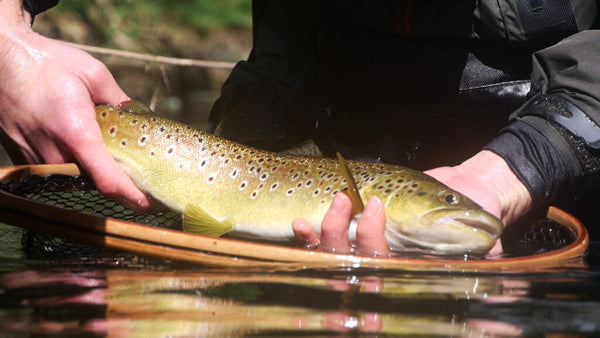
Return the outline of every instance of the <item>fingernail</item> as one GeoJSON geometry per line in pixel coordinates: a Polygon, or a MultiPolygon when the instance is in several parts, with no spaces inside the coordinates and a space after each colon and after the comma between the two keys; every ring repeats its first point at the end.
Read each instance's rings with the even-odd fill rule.
{"type": "Polygon", "coordinates": [[[345,206],[343,199],[336,195],[331,206],[331,211],[335,212],[336,213],[340,213],[344,210],[345,206]]]}
{"type": "Polygon", "coordinates": [[[378,214],[381,209],[381,201],[376,197],[372,197],[368,202],[366,207],[364,211],[367,214],[373,216],[377,214],[378,214]]]}

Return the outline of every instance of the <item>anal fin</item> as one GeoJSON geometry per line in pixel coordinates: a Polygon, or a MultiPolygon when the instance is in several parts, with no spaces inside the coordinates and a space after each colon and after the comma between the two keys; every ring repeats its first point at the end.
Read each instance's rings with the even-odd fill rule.
{"type": "Polygon", "coordinates": [[[185,208],[182,219],[183,230],[187,232],[197,233],[203,235],[214,237],[219,237],[233,230],[233,224],[227,221],[221,222],[215,219],[209,215],[203,210],[201,208],[191,204],[188,204],[185,208]]]}

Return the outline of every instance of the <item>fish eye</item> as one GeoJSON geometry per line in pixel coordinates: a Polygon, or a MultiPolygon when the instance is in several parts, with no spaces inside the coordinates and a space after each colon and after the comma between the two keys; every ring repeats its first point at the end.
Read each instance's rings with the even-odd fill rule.
{"type": "Polygon", "coordinates": [[[453,193],[446,193],[442,198],[445,203],[450,204],[457,204],[458,202],[458,197],[453,193]]]}

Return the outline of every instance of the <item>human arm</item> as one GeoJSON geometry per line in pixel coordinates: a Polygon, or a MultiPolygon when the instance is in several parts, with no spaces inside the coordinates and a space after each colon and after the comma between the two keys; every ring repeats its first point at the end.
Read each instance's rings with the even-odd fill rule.
{"type": "Polygon", "coordinates": [[[508,224],[532,208],[545,206],[559,198],[568,198],[576,194],[584,194],[599,188],[596,183],[600,174],[600,85],[600,74],[599,31],[584,31],[564,40],[553,46],[535,53],[533,59],[532,98],[511,117],[510,124],[481,152],[458,166],[433,169],[427,172],[449,186],[463,193],[508,224]]]}
{"type": "Polygon", "coordinates": [[[0,0],[0,97],[0,126],[2,130],[2,142],[15,163],[59,163],[75,161],[88,173],[102,193],[138,210],[148,209],[150,202],[149,197],[139,190],[108,153],[104,145],[94,110],[95,103],[107,103],[115,106],[128,99],[127,95],[121,90],[106,67],[99,61],[82,51],[55,40],[46,38],[34,32],[30,27],[31,15],[23,8],[21,0],[0,0]]]}

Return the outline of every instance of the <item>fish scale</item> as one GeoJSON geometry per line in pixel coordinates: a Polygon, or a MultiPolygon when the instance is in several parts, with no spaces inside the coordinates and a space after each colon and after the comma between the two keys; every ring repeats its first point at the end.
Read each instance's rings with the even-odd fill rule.
{"type": "MultiPolygon", "coordinates": [[[[225,232],[233,236],[266,240],[288,240],[293,238],[292,221],[300,217],[307,219],[319,233],[320,224],[336,193],[347,189],[347,183],[342,174],[340,162],[334,159],[296,156],[264,151],[220,138],[174,121],[165,119],[143,110],[128,111],[100,104],[96,108],[98,121],[108,150],[138,186],[172,209],[184,214],[184,229],[186,217],[199,223],[206,223],[206,230],[197,230],[203,233],[217,235],[225,232]]],[[[461,246],[460,252],[482,252],[488,250],[502,230],[501,223],[465,197],[451,190],[427,175],[407,168],[387,164],[356,161],[347,161],[361,196],[365,202],[373,196],[380,197],[386,206],[386,237],[393,250],[417,249],[432,253],[457,253],[454,247],[461,246]],[[420,220],[432,210],[448,207],[443,194],[455,196],[458,202],[453,202],[450,209],[455,215],[459,210],[462,219],[469,219],[471,224],[455,224],[452,238],[463,235],[465,240],[455,240],[461,243],[430,243],[410,234],[423,232],[427,225],[420,224],[420,220]]]]}

